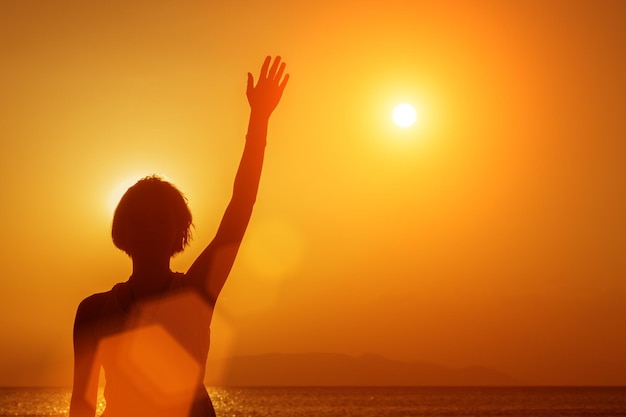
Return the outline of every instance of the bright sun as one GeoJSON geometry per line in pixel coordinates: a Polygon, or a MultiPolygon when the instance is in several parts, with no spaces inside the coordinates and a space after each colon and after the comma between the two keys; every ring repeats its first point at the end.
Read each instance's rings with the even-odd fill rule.
{"type": "Polygon", "coordinates": [[[396,106],[393,111],[392,116],[394,121],[398,126],[406,128],[414,124],[417,118],[417,114],[415,108],[411,104],[403,103],[396,106]]]}

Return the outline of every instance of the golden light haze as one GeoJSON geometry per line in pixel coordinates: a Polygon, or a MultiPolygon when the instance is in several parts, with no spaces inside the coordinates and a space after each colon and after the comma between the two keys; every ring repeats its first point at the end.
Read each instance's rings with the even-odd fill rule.
{"type": "Polygon", "coordinates": [[[111,211],[127,186],[146,174],[163,174],[186,193],[196,223],[192,245],[172,262],[175,269],[184,271],[213,236],[229,198],[247,124],[246,73],[255,70],[266,55],[282,55],[292,76],[282,102],[271,121],[266,160],[258,200],[242,250],[216,308],[210,358],[269,352],[306,352],[377,353],[390,358],[431,362],[449,366],[484,365],[537,384],[626,384],[626,153],[624,117],[626,3],[620,1],[438,2],[433,1],[207,2],[133,2],[79,3],[63,1],[0,2],[0,118],[1,259],[3,278],[0,282],[0,385],[70,385],[72,367],[71,328],[79,300],[129,277],[131,261],[110,242],[111,211]],[[390,118],[394,105],[409,101],[419,109],[420,122],[404,130],[390,118]]]}

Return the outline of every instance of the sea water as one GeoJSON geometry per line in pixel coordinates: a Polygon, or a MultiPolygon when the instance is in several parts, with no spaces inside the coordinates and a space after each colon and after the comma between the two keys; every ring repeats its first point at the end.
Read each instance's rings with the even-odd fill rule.
{"type": "MultiPolygon", "coordinates": [[[[613,417],[626,416],[626,387],[310,387],[270,388],[208,388],[219,417],[290,417],[319,416],[400,417],[404,416],[437,417],[562,417],[613,417]]],[[[69,389],[35,388],[0,388],[0,416],[68,416],[70,393],[69,389]]],[[[104,408],[104,401],[101,396],[98,416],[104,408]]]]}

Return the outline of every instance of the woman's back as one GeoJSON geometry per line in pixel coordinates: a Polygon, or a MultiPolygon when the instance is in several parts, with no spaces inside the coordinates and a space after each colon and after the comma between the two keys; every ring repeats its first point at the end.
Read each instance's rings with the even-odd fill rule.
{"type": "Polygon", "coordinates": [[[203,384],[206,360],[209,348],[209,330],[212,308],[186,281],[183,274],[174,274],[163,293],[143,300],[135,300],[128,282],[118,284],[106,294],[106,301],[96,325],[99,341],[99,352],[106,379],[105,393],[107,416],[165,415],[169,416],[212,415],[207,413],[189,414],[193,403],[197,408],[206,402],[204,409],[213,409],[203,384]]]}

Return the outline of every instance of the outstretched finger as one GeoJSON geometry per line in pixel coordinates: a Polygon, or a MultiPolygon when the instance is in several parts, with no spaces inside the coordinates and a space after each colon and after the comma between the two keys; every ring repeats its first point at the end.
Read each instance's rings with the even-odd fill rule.
{"type": "Polygon", "coordinates": [[[277,56],[274,61],[269,71],[268,78],[272,79],[276,78],[275,77],[276,72],[281,60],[281,56],[277,56]]]}
{"type": "Polygon", "coordinates": [[[285,69],[286,65],[284,62],[282,62],[279,67],[277,72],[274,78],[277,82],[280,82],[281,79],[285,69]]]}
{"type": "Polygon", "coordinates": [[[248,72],[247,77],[247,87],[246,92],[249,93],[254,89],[254,81],[253,76],[252,74],[248,72]]]}
{"type": "Polygon", "coordinates": [[[284,77],[283,81],[279,85],[280,90],[281,88],[281,93],[284,89],[289,79],[289,74],[286,74],[284,77]]]}
{"type": "Polygon", "coordinates": [[[267,78],[268,74],[268,69],[271,61],[271,57],[269,56],[267,56],[264,61],[261,68],[259,79],[262,79],[267,78]]]}

